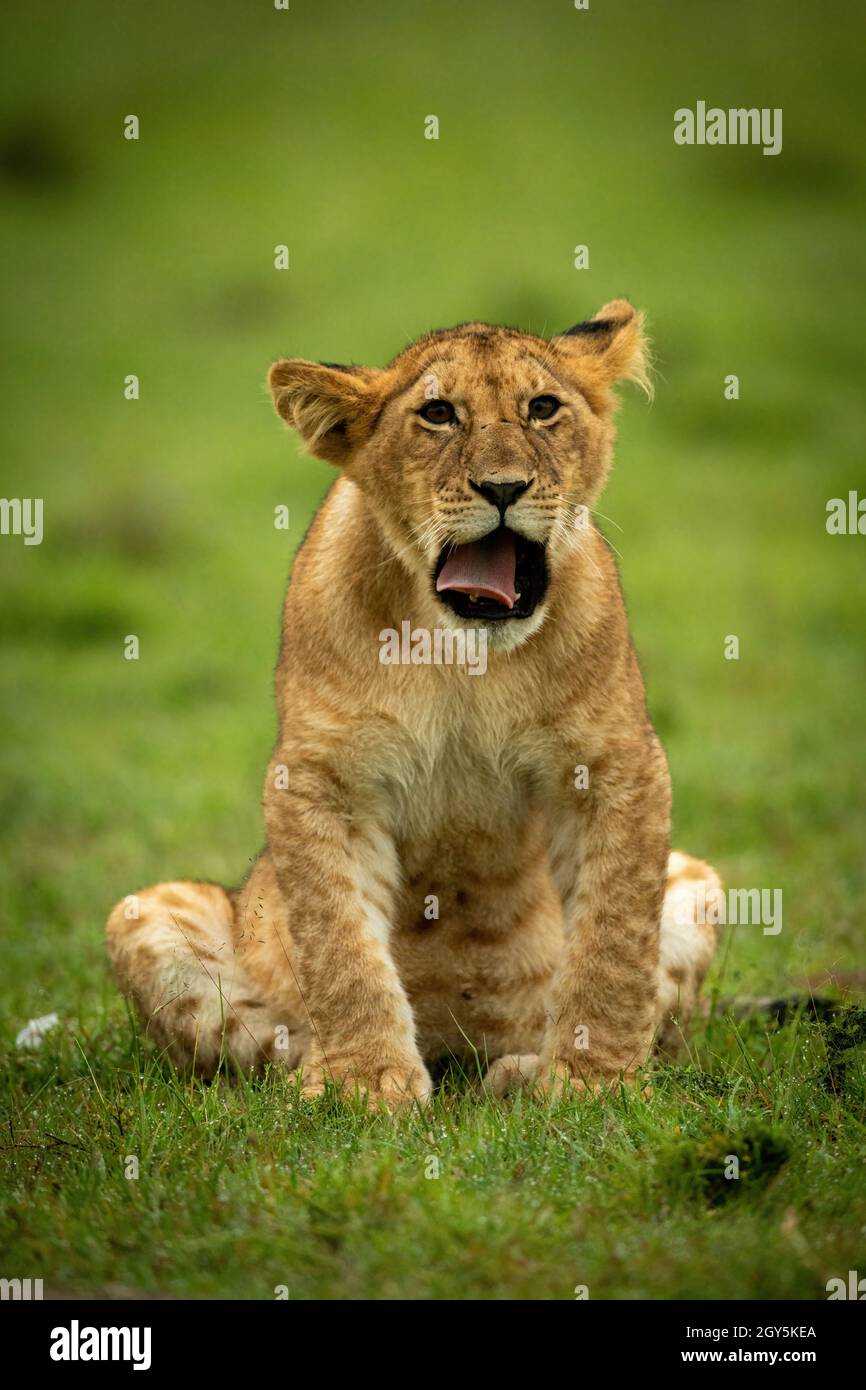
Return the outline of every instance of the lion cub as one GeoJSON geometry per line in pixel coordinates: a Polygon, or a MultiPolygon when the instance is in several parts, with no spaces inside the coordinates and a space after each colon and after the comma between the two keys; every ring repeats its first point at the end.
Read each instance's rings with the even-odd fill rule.
{"type": "Polygon", "coordinates": [[[328,1079],[388,1106],[429,1095],[428,1061],[447,1054],[480,1053],[494,1091],[532,1080],[541,1087],[598,1085],[635,1074],[659,1037],[688,1019],[715,947],[714,932],[696,909],[720,889],[707,865],[668,850],[670,791],[665,755],[649,720],[614,560],[590,517],[612,462],[614,383],[627,379],[648,386],[641,316],[620,299],[551,340],[475,322],[430,333],[381,369],[281,359],[268,378],[277,410],[315,455],[342,469],[298,554],[286,603],[276,687],[280,731],[264,785],[267,846],[243,887],[234,891],[195,882],[162,883],[118,903],[108,922],[109,952],[120,987],[133,995],[152,1037],[181,1064],[212,1073],[224,1055],[246,1068],[268,1059],[302,1067],[305,1094],[319,1095],[328,1079]],[[484,669],[460,658],[473,642],[485,652],[484,669]],[[394,658],[393,634],[408,638],[394,658]]]}

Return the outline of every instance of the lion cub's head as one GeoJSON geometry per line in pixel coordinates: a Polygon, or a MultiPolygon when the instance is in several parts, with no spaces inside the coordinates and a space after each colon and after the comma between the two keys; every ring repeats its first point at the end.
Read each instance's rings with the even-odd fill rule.
{"type": "Polygon", "coordinates": [[[619,299],[605,306],[594,318],[548,340],[511,329],[474,322],[431,333],[407,348],[383,370],[286,359],[272,366],[269,381],[277,411],[301,435],[310,452],[340,466],[365,495],[380,524],[385,543],[414,578],[434,595],[445,624],[487,627],[494,645],[509,648],[527,636],[543,621],[546,601],[564,558],[580,540],[609,468],[614,433],[612,385],[621,378],[632,379],[648,389],[647,353],[641,318],[628,302],[619,299]]]}

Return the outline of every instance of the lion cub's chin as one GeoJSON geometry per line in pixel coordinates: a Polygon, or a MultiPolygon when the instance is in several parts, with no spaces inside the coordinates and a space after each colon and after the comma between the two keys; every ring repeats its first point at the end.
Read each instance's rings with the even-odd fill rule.
{"type": "Polygon", "coordinates": [[[535,633],[540,629],[545,619],[547,608],[546,603],[542,602],[526,617],[473,623],[470,619],[460,617],[447,607],[440,606],[440,618],[442,626],[455,630],[476,631],[483,629],[486,633],[486,644],[489,651],[509,652],[521,646],[535,633]]]}

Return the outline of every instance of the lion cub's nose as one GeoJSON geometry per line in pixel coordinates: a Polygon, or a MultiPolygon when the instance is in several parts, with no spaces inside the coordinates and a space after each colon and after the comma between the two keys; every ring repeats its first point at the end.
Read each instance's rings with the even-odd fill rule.
{"type": "Polygon", "coordinates": [[[529,488],[531,482],[525,481],[495,482],[486,482],[476,483],[470,479],[469,483],[471,488],[477,492],[498,509],[501,519],[504,519],[506,509],[529,488]]]}

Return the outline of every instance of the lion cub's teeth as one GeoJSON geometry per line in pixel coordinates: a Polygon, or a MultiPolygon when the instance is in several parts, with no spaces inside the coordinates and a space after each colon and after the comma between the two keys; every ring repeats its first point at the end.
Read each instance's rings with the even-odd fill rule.
{"type": "Polygon", "coordinates": [[[470,594],[469,599],[470,603],[478,603],[478,594],[470,594]]]}

